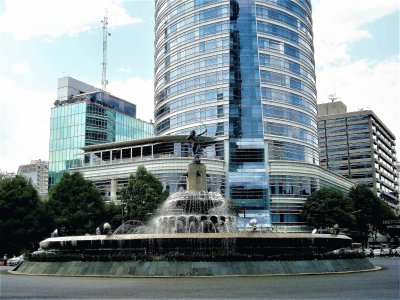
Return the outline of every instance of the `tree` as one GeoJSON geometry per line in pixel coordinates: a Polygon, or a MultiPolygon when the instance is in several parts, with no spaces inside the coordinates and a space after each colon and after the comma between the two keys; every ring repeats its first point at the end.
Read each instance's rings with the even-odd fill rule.
{"type": "Polygon", "coordinates": [[[40,198],[37,191],[29,181],[23,177],[19,176],[13,177],[6,177],[0,180],[0,253],[18,254],[23,249],[32,249],[35,243],[41,239],[43,232],[38,215],[40,214],[40,198]]]}
{"type": "Polygon", "coordinates": [[[144,166],[139,166],[135,174],[131,174],[129,179],[128,186],[121,191],[122,201],[126,204],[127,214],[126,219],[131,219],[143,221],[143,222],[147,221],[156,210],[160,204],[164,202],[168,196],[168,191],[163,191],[163,187],[161,183],[154,175],[147,171],[144,166]]]}
{"type": "Polygon", "coordinates": [[[15,173],[11,172],[3,171],[0,168],[0,179],[7,178],[15,177],[15,173]]]}
{"type": "Polygon", "coordinates": [[[355,210],[358,211],[357,215],[356,226],[356,230],[360,232],[362,242],[366,244],[370,233],[375,233],[378,231],[385,232],[386,228],[383,223],[384,220],[397,219],[394,213],[387,203],[380,199],[368,186],[360,184],[352,188],[349,193],[349,197],[353,200],[355,210]]]}
{"type": "Polygon", "coordinates": [[[82,235],[87,233],[94,234],[96,229],[101,223],[106,222],[105,205],[100,192],[91,181],[85,180],[80,173],[64,173],[59,182],[52,187],[49,194],[48,207],[54,217],[54,225],[62,234],[69,235],[82,235]]]}
{"type": "Polygon", "coordinates": [[[332,188],[323,188],[312,193],[306,200],[302,214],[303,219],[311,226],[319,228],[331,227],[338,223],[340,227],[351,227],[355,222],[355,218],[352,213],[354,210],[352,200],[337,190],[332,188]]]}

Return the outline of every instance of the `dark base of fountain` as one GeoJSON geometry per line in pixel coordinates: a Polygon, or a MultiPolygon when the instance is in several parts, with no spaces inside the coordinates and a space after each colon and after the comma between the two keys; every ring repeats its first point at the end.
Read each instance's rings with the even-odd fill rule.
{"type": "Polygon", "coordinates": [[[263,233],[241,232],[243,233],[193,234],[148,234],[83,236],[51,238],[41,241],[41,247],[46,251],[32,256],[18,268],[18,272],[28,274],[40,274],[74,276],[78,275],[95,276],[197,276],[289,274],[335,272],[373,269],[371,263],[366,259],[349,256],[345,259],[326,253],[335,249],[351,246],[351,239],[346,236],[325,234],[293,233],[263,233]]]}
{"type": "Polygon", "coordinates": [[[194,276],[254,276],[304,274],[313,274],[336,273],[342,272],[374,270],[374,267],[367,258],[355,258],[339,259],[300,260],[290,261],[191,261],[77,261],[53,262],[31,261],[26,261],[15,270],[16,273],[34,275],[71,276],[94,276],[117,277],[160,277],[164,276],[169,277],[194,276]]]}

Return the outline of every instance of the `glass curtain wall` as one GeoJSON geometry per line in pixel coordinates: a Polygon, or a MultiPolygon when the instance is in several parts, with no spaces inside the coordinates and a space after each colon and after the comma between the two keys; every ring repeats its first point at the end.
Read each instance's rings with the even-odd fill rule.
{"type": "Polygon", "coordinates": [[[154,125],[140,120],[133,117],[135,114],[135,105],[118,99],[109,95],[103,101],[99,102],[100,96],[97,92],[90,100],[54,107],[51,111],[51,120],[49,154],[49,187],[58,182],[64,172],[73,167],[81,166],[83,159],[83,152],[80,148],[85,146],[104,143],[124,141],[134,139],[145,138],[154,136],[154,125]],[[129,114],[119,113],[121,111],[129,114]]]}
{"type": "MultiPolygon", "coordinates": [[[[224,142],[223,154],[226,162],[226,187],[225,196],[240,206],[267,212],[274,201],[275,207],[284,206],[284,198],[280,204],[270,194],[270,185],[268,175],[268,162],[275,160],[287,160],[319,164],[316,105],[315,70],[311,10],[310,0],[203,0],[183,1],[157,0],[156,4],[155,21],[155,116],[156,135],[178,134],[187,134],[194,129],[199,133],[207,126],[208,134],[224,142]]],[[[298,222],[297,214],[271,209],[273,222],[298,222]]]]}
{"type": "Polygon", "coordinates": [[[60,180],[62,172],[75,165],[79,165],[83,151],[79,148],[85,145],[86,135],[86,117],[87,107],[86,102],[52,108],[51,110],[50,131],[49,160],[49,187],[60,180]]]}
{"type": "Polygon", "coordinates": [[[228,183],[231,201],[245,209],[260,210],[265,210],[269,209],[268,182],[264,146],[259,66],[257,36],[257,27],[255,11],[255,1],[243,0],[231,1],[231,26],[230,73],[231,77],[229,111],[229,170],[228,183]]]}

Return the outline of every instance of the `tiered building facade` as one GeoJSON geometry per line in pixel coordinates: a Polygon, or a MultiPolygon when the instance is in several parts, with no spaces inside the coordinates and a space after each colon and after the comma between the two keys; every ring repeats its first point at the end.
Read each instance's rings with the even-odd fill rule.
{"type": "Polygon", "coordinates": [[[327,103],[318,105],[318,121],[319,141],[321,166],[328,169],[357,183],[361,183],[370,187],[398,213],[399,211],[398,175],[396,171],[396,139],[394,135],[377,116],[372,110],[362,110],[355,112],[347,112],[347,108],[341,101],[331,103],[327,103]]]}

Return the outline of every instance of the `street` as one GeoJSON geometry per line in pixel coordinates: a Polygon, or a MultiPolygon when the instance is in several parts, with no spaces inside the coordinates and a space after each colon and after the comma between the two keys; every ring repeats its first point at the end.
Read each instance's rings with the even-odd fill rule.
{"type": "Polygon", "coordinates": [[[52,298],[69,298],[73,299],[92,298],[99,299],[122,298],[148,298],[157,299],[166,298],[171,299],[192,298],[211,299],[215,298],[270,299],[400,299],[400,258],[376,258],[372,259],[373,264],[384,267],[381,271],[343,274],[325,275],[290,276],[205,278],[101,278],[30,276],[9,274],[6,267],[1,267],[0,274],[0,299],[6,299],[35,298],[39,299],[52,298]]]}

